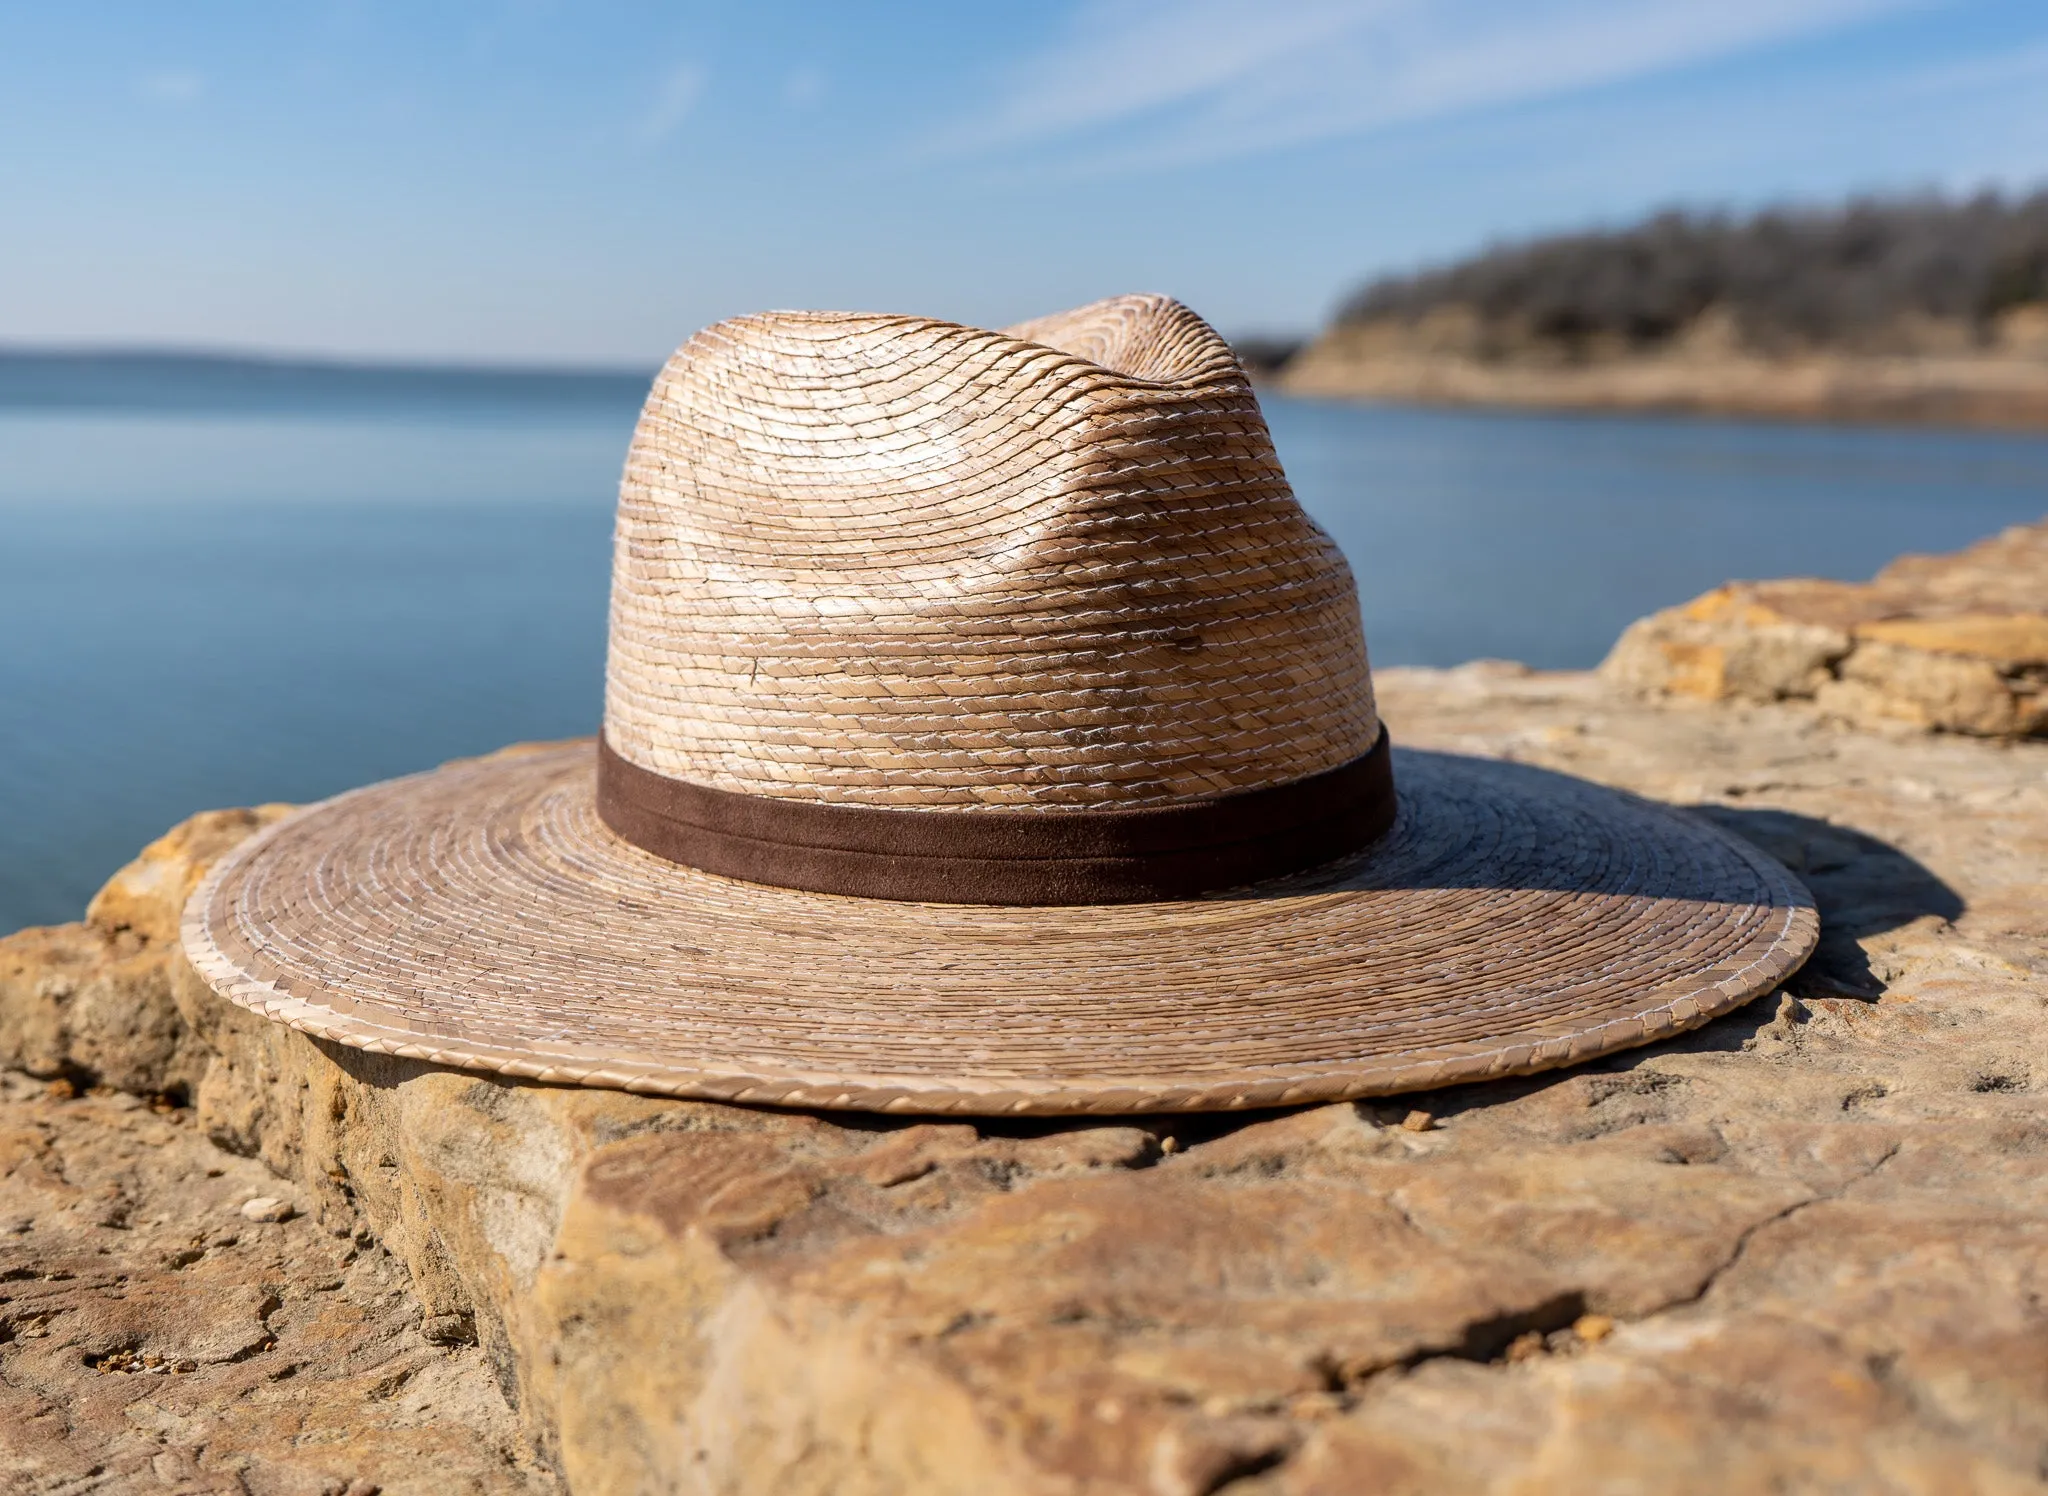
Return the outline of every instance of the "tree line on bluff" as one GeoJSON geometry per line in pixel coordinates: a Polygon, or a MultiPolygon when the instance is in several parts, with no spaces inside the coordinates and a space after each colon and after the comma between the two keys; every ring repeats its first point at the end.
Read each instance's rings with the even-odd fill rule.
{"type": "Polygon", "coordinates": [[[2015,200],[1988,193],[1969,199],[1862,200],[1834,209],[1779,208],[1747,216],[1670,210],[1627,230],[1561,235],[1497,247],[1461,263],[1373,281],[1346,301],[1339,324],[1423,324],[1460,319],[1468,351],[1481,353],[1534,345],[1572,354],[1653,350],[1714,318],[1733,342],[1760,352],[1789,352],[1809,348],[1880,351],[1927,340],[1927,328],[1945,329],[1951,345],[1990,341],[2002,315],[2029,304],[2048,304],[2048,189],[2015,200]]]}

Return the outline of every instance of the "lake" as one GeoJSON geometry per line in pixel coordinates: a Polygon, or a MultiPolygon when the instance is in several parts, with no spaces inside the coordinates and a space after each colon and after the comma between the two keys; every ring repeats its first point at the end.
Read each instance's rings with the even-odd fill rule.
{"type": "MultiPolygon", "coordinates": [[[[185,361],[0,358],[0,929],[77,918],[94,888],[146,841],[196,809],[269,800],[307,800],[512,741],[592,732],[600,709],[612,493],[645,380],[636,377],[281,369],[185,361]]],[[[1471,413],[1267,399],[1274,438],[1299,496],[1351,557],[1375,662],[1440,665],[1490,655],[1552,668],[1592,666],[1630,620],[1736,576],[1864,577],[1901,551],[1950,549],[2048,511],[2048,436],[1777,426],[1729,421],[1471,413]]]]}

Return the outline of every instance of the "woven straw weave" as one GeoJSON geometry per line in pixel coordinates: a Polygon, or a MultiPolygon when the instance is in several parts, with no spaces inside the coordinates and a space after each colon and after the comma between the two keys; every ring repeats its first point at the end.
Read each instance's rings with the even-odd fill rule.
{"type": "Polygon", "coordinates": [[[780,313],[729,320],[691,338],[658,377],[632,442],[619,504],[605,726],[612,747],[643,768],[727,791],[828,802],[955,810],[1178,803],[1305,778],[1369,751],[1379,732],[1352,580],[1339,551],[1294,502],[1249,383],[1229,349],[1196,315],[1166,298],[1132,296],[996,333],[913,317],[780,313]]]}
{"type": "Polygon", "coordinates": [[[186,914],[186,948],[217,991],[295,1028],[370,1050],[560,1082],[740,1101],[897,1111],[1061,1113],[1233,1108],[1380,1094],[1550,1068],[1677,1034],[1769,990],[1799,965],[1817,937],[1812,901],[1784,869],[1744,842],[1666,808],[1543,770],[1444,755],[1397,752],[1401,818],[1382,842],[1343,863],[1250,890],[1164,904],[1045,908],[900,903],[763,887],[669,864],[610,835],[594,813],[588,744],[499,756],[363,789],[286,819],[237,850],[198,891],[186,914]]]}

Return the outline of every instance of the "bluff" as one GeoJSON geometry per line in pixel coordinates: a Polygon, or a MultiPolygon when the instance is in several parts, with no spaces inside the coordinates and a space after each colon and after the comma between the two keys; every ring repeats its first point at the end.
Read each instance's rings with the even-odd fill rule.
{"type": "Polygon", "coordinates": [[[2037,428],[2048,424],[2048,192],[2020,200],[1858,202],[1836,210],[1772,210],[1749,218],[1669,212],[1626,230],[1556,236],[1501,247],[1441,268],[1375,281],[1348,300],[1331,326],[1277,373],[1281,387],[1300,394],[1513,406],[1726,412],[1791,418],[1929,422],[2037,428]]]}
{"type": "Polygon", "coordinates": [[[554,1087],[365,1055],[311,1040],[215,1000],[177,953],[176,912],[205,865],[280,810],[211,812],[173,831],[115,876],[83,921],[0,939],[0,1486],[23,1491],[475,1492],[1284,1493],[1497,1491],[2040,1491],[2048,1428],[2048,758],[2027,712],[1967,722],[1869,704],[1922,699],[1881,669],[1975,634],[1869,635],[1869,624],[2008,617],[2048,592],[2041,527],[1966,554],[1894,567],[1885,596],[1815,623],[1781,592],[1713,612],[1710,637],[1647,624],[1603,672],[1545,673],[1499,664],[1380,674],[1384,712],[1399,743],[1539,763],[1693,808],[1784,859],[1817,894],[1823,946],[1788,987],[1687,1036],[1570,1071],[1367,1103],[1239,1115],[948,1124],[776,1111],[554,1087]],[[1778,665],[1784,627],[1834,630],[1805,666],[1778,665]]]}

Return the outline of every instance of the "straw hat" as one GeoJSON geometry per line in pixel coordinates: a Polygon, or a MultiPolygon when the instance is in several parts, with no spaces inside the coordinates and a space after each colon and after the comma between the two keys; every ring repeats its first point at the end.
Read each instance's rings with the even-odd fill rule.
{"type": "Polygon", "coordinates": [[[199,971],[230,1000],[344,1045],[537,1079],[741,1101],[922,1112],[1096,1112],[1237,1107],[1375,1094],[1547,1068],[1678,1033],[1772,988],[1799,965],[1817,936],[1812,900],[1784,869],[1746,844],[1671,809],[1530,767],[1390,749],[1377,716],[1353,583],[1340,553],[1293,500],[1245,373],[1211,328],[1166,298],[1124,297],[996,333],[916,317],[779,312],[719,323],[685,343],[656,380],[631,445],[619,500],[603,737],[475,760],[349,793],[286,818],[224,860],[187,907],[184,943],[199,971]]]}

